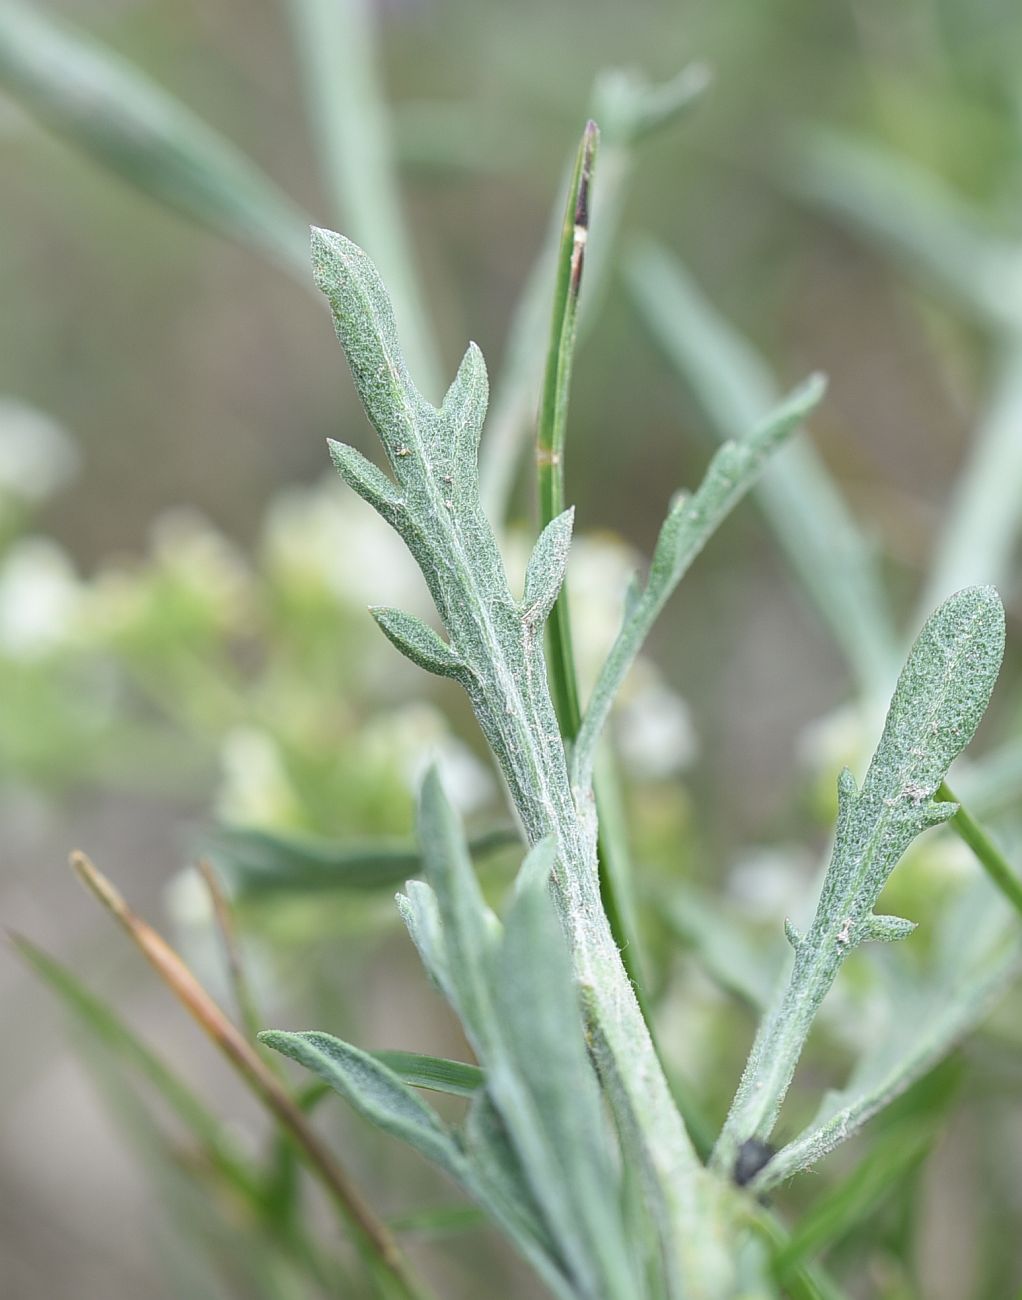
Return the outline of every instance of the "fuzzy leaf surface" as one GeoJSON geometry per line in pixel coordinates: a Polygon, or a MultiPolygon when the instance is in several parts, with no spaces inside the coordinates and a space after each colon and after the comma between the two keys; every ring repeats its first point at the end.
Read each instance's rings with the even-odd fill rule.
{"type": "Polygon", "coordinates": [[[596,745],[614,699],[664,605],[696,557],[725,518],[758,478],[769,456],[796,430],[823,395],[824,381],[816,375],[794,392],[744,441],[727,443],[717,451],[697,492],[680,498],[670,511],[660,531],[646,584],[639,597],[631,596],[628,615],[601,670],[579,732],[575,760],[575,780],[587,786],[595,755],[596,745]]]}
{"type": "Polygon", "coordinates": [[[882,735],[860,791],[847,769],[839,779],[839,814],[833,851],[812,927],[797,941],[791,979],[764,1018],[714,1157],[716,1163],[730,1169],[742,1142],[769,1138],[813,1020],[845,957],[865,938],[889,939],[908,932],[909,924],[897,918],[876,918],[872,911],[894,867],[917,834],[948,819],[956,805],[933,800],[950,765],[972,737],[986,709],[999,669],[1004,648],[1004,611],[996,591],[986,586],[956,592],[930,617],[913,646],[896,687],[882,735]]]}

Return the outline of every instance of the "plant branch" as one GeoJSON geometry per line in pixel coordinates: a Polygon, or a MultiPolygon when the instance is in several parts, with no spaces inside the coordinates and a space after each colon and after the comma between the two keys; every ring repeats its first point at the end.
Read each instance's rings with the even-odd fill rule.
{"type": "Polygon", "coordinates": [[[926,828],[948,821],[956,806],[934,800],[950,764],[971,738],[987,706],[1003,654],[1005,614],[993,588],[971,588],[952,596],[931,616],[912,649],[895,690],[884,731],[860,791],[847,768],[839,780],[839,815],[834,847],[813,924],[805,936],[786,926],[796,956],[789,984],[780,990],[763,1020],[713,1158],[715,1167],[732,1171],[741,1148],[749,1141],[765,1142],[771,1134],[817,1012],[847,955],[863,942],[902,939],[914,925],[900,918],[876,916],[872,910],[889,876],[910,842],[926,828]]]}

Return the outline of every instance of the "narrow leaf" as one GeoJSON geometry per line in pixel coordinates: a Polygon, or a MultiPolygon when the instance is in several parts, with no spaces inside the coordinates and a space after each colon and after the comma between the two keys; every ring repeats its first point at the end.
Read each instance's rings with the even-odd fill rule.
{"type": "Polygon", "coordinates": [[[440,415],[445,424],[447,433],[454,448],[454,465],[464,468],[473,483],[481,432],[487,409],[489,394],[488,376],[482,352],[475,343],[470,343],[440,409],[440,415]]]}
{"type": "Polygon", "coordinates": [[[425,305],[404,207],[390,118],[390,107],[381,74],[378,31],[382,16],[371,0],[291,0],[287,7],[292,17],[302,75],[300,81],[308,101],[310,121],[324,177],[338,222],[373,253],[391,288],[413,369],[431,394],[439,391],[441,373],[433,331],[425,305]]]}
{"type": "Polygon", "coordinates": [[[406,502],[399,489],[380,469],[354,448],[328,438],[328,447],[333,464],[348,485],[380,514],[400,535],[405,536],[412,526],[408,515],[406,502]]]}
{"type": "Polygon", "coordinates": [[[432,888],[423,881],[411,880],[406,885],[406,894],[398,894],[396,900],[401,917],[418,952],[423,965],[434,984],[452,1006],[457,1005],[455,992],[452,985],[438,902],[432,888]]]}
{"type": "Polygon", "coordinates": [[[261,1042],[314,1072],[344,1097],[355,1110],[379,1128],[399,1138],[457,1178],[463,1177],[463,1161],[455,1141],[432,1109],[424,1104],[396,1073],[378,1059],[328,1034],[317,1032],[292,1033],[280,1031],[267,1031],[259,1035],[261,1042]]]}
{"type": "Polygon", "coordinates": [[[536,1201],[506,1127],[485,1086],[475,1094],[470,1104],[463,1135],[466,1155],[470,1163],[475,1184],[494,1216],[517,1243],[559,1300],[577,1300],[577,1291],[571,1283],[536,1201]]]}
{"type": "Polygon", "coordinates": [[[945,290],[981,320],[1017,329],[1020,314],[1012,296],[1003,294],[1004,277],[1014,274],[1018,251],[998,236],[984,218],[946,188],[941,180],[909,158],[839,132],[818,127],[804,130],[794,139],[793,164],[785,176],[790,187],[803,198],[836,215],[945,290]]]}
{"type": "Polygon", "coordinates": [[[396,648],[414,663],[425,670],[440,676],[463,680],[466,675],[466,665],[437,632],[415,616],[397,609],[382,607],[370,607],[370,612],[381,629],[396,648]]]}
{"type": "Polygon", "coordinates": [[[436,768],[431,768],[424,779],[419,808],[419,835],[428,880],[438,901],[449,979],[456,1006],[478,1056],[486,1063],[487,1049],[493,1038],[493,1010],[486,970],[500,925],[484,901],[469,858],[459,822],[444,794],[436,768]]]}
{"type": "Polygon", "coordinates": [[[896,916],[872,914],[864,920],[856,937],[856,942],[894,942],[908,937],[916,928],[916,923],[904,918],[896,916]]]}
{"type": "Polygon", "coordinates": [[[30,111],[103,165],[155,200],[223,237],[252,244],[303,279],[307,276],[305,217],[250,159],[130,63],[46,13],[44,7],[6,0],[0,6],[0,83],[30,111]]]}
{"type": "Polygon", "coordinates": [[[124,1023],[113,1008],[86,988],[74,973],[22,936],[12,935],[12,942],[19,955],[49,988],[87,1033],[90,1043],[101,1043],[126,1067],[144,1079],[196,1141],[211,1164],[250,1201],[259,1201],[261,1189],[238,1155],[230,1150],[230,1142],[222,1124],[190,1086],[124,1023]]]}
{"type": "MultiPolygon", "coordinates": [[[[755,494],[789,562],[868,694],[887,691],[898,661],[899,640],[888,610],[873,555],[821,457],[808,439],[798,439],[783,447],[754,486],[755,494]]],[[[625,263],[626,281],[637,310],[674,369],[692,391],[709,422],[709,432],[719,441],[743,436],[779,399],[780,390],[765,362],[707,300],[677,257],[649,240],[634,249],[625,263]]]]}
{"type": "Polygon", "coordinates": [[[588,1055],[567,950],[542,875],[532,872],[526,884],[517,891],[505,923],[504,939],[494,959],[494,995],[506,1058],[490,1065],[490,1086],[534,1194],[586,1295],[633,1297],[642,1294],[621,1218],[618,1182],[610,1152],[599,1092],[588,1055]]]}
{"type": "MultiPolygon", "coordinates": [[[[235,896],[244,897],[281,892],[310,893],[348,889],[367,890],[393,887],[422,872],[422,857],[417,845],[410,842],[381,840],[358,845],[306,834],[236,826],[216,826],[198,838],[198,850],[213,861],[235,896]]],[[[520,834],[511,827],[495,829],[471,840],[469,852],[484,856],[520,842],[520,834]]]]}
{"type": "Polygon", "coordinates": [[[427,425],[433,409],[412,382],[398,340],[392,305],[373,263],[358,246],[338,233],[313,227],[312,234],[312,260],[316,286],[326,295],[332,310],[336,332],[344,348],[362,403],[382,440],[389,459],[400,479],[400,462],[422,450],[410,444],[410,429],[427,425]]]}
{"type": "Polygon", "coordinates": [[[755,482],[769,455],[798,427],[823,395],[823,380],[815,376],[798,389],[745,441],[723,445],[713,458],[698,492],[681,498],[672,508],[659,535],[646,587],[632,609],[628,623],[622,627],[596,682],[578,737],[575,754],[576,783],[585,788],[594,761],[596,745],[614,699],[666,601],[721,522],[755,482]]]}
{"type": "MultiPolygon", "coordinates": [[[[579,144],[565,210],[557,259],[548,347],[536,439],[536,463],[540,520],[545,529],[565,511],[564,488],[566,435],[580,290],[589,231],[590,192],[599,143],[599,129],[589,120],[579,144]]],[[[547,627],[548,667],[551,691],[562,734],[573,740],[581,719],[567,596],[558,586],[547,627]]]]}

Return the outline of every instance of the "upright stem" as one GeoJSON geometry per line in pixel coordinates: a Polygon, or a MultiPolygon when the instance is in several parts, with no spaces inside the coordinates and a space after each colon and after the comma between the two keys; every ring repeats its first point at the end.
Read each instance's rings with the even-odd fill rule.
{"type": "Polygon", "coordinates": [[[945,781],[938,789],[936,799],[958,803],[958,810],[950,820],[950,825],[971,850],[992,881],[1017,911],[1022,914],[1022,883],[989,834],[982,825],[956,797],[945,781]]]}
{"type": "MultiPolygon", "coordinates": [[[[537,432],[536,453],[541,528],[565,510],[564,459],[571,377],[577,329],[578,301],[589,230],[589,197],[600,134],[595,122],[588,121],[577,154],[565,212],[555,286],[553,317],[537,432]]],[[[572,739],[577,733],[581,720],[566,585],[561,590],[547,624],[551,686],[562,734],[572,739]]]]}

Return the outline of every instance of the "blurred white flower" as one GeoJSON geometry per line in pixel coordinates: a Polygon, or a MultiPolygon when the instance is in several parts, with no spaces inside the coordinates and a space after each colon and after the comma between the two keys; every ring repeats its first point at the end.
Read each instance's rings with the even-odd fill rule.
{"type": "Polygon", "coordinates": [[[292,488],[277,495],[268,509],[263,532],[263,547],[269,562],[288,578],[311,580],[321,585],[343,604],[361,607],[371,604],[388,604],[419,611],[426,603],[424,582],[400,537],[334,474],[311,487],[292,488]]]}
{"type": "Polygon", "coordinates": [[[807,883],[812,881],[812,859],[803,847],[792,845],[760,846],[749,849],[733,866],[727,877],[727,893],[748,917],[756,920],[775,921],[779,924],[788,915],[800,929],[812,917],[804,915],[806,907],[815,905],[816,892],[811,886],[807,892],[807,883]]]}
{"type": "Polygon", "coordinates": [[[452,804],[465,816],[485,807],[494,797],[495,785],[491,772],[467,746],[450,733],[443,715],[428,704],[416,704],[392,712],[374,721],[362,735],[368,755],[376,760],[394,764],[411,791],[417,793],[426,770],[431,763],[436,763],[446,793],[452,804]]]}
{"type": "Polygon", "coordinates": [[[154,556],[162,567],[199,595],[229,623],[247,606],[251,592],[252,573],[241,550],[197,511],[188,507],[177,507],[163,512],[153,523],[151,533],[154,556]]]}
{"type": "Polygon", "coordinates": [[[269,734],[255,727],[237,727],[228,732],[221,744],[221,765],[223,776],[215,803],[216,815],[221,821],[245,825],[286,825],[296,816],[298,804],[275,741],[269,734]]]}
{"type": "Polygon", "coordinates": [[[15,657],[32,658],[45,653],[64,642],[71,633],[82,598],[82,587],[66,554],[52,540],[31,536],[18,542],[7,552],[0,570],[0,649],[15,657]]]}
{"type": "Polygon", "coordinates": [[[69,436],[55,420],[37,409],[10,398],[0,398],[0,493],[32,503],[46,499],[69,480],[77,469],[79,460],[77,449],[69,436]]]}
{"type": "Polygon", "coordinates": [[[633,675],[640,679],[619,706],[616,733],[620,752],[627,771],[634,777],[655,780],[670,777],[689,766],[698,753],[698,742],[688,706],[683,698],[666,685],[648,662],[639,662],[633,675]]]}

